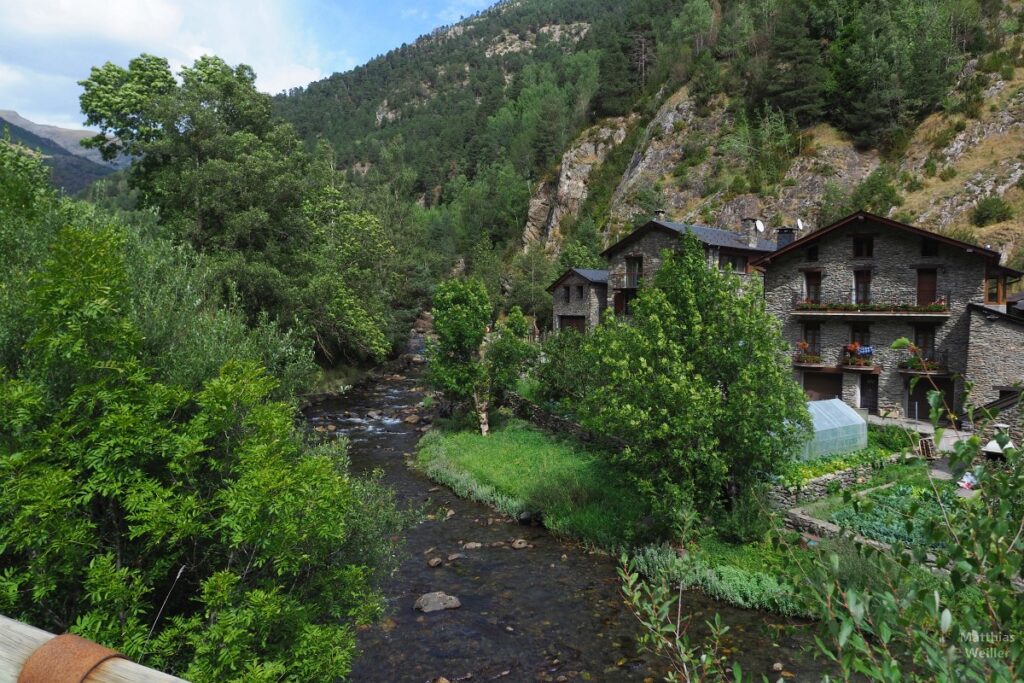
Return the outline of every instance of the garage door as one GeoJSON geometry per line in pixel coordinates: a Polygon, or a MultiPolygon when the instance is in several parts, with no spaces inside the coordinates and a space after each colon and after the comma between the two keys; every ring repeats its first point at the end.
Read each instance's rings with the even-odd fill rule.
{"type": "Polygon", "coordinates": [[[825,400],[841,398],[842,394],[842,374],[835,373],[803,372],[803,385],[805,393],[809,400],[825,400]]]}
{"type": "Polygon", "coordinates": [[[928,393],[937,389],[942,392],[946,406],[952,409],[953,405],[953,382],[948,378],[935,378],[931,381],[925,376],[921,376],[913,388],[909,390],[909,379],[908,384],[909,394],[907,416],[914,419],[925,421],[930,421],[930,413],[931,409],[928,399],[928,393]]]}

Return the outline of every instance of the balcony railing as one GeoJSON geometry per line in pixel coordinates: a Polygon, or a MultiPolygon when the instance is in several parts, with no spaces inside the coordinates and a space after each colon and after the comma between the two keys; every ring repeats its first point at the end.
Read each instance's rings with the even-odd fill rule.
{"type": "Polygon", "coordinates": [[[928,351],[911,354],[898,362],[898,369],[901,373],[910,374],[948,374],[948,351],[928,351]]]}
{"type": "Polygon", "coordinates": [[[937,314],[948,313],[950,309],[951,295],[947,293],[940,295],[935,301],[924,304],[918,303],[916,295],[911,299],[881,300],[874,297],[859,296],[855,290],[849,290],[840,296],[832,299],[821,297],[815,300],[809,300],[799,295],[793,296],[793,307],[795,311],[807,313],[874,313],[887,314],[914,313],[937,314]]]}

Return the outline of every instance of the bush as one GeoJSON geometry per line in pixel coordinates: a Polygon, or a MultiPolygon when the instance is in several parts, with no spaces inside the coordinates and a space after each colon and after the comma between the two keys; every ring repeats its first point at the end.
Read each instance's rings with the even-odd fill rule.
{"type": "Polygon", "coordinates": [[[1013,217],[1013,211],[1011,206],[999,196],[989,196],[979,201],[972,213],[971,219],[973,224],[978,227],[984,227],[988,225],[1008,220],[1013,217]]]}

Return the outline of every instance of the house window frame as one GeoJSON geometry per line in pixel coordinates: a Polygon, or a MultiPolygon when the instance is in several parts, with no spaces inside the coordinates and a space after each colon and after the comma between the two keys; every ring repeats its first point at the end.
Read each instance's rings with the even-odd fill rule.
{"type": "Polygon", "coordinates": [[[808,344],[807,353],[813,355],[821,355],[821,322],[805,322],[803,325],[803,341],[808,344]]]}
{"type": "Polygon", "coordinates": [[[823,273],[819,270],[809,270],[804,272],[803,284],[804,294],[803,300],[812,303],[821,303],[822,287],[823,273]],[[817,280],[816,285],[813,289],[814,293],[812,297],[812,289],[810,281],[812,278],[817,280]]]}
{"type": "Polygon", "coordinates": [[[630,255],[624,257],[625,267],[625,289],[635,289],[639,287],[643,277],[643,255],[630,255]]]}
{"type": "Polygon", "coordinates": [[[807,247],[804,252],[805,260],[809,262],[817,262],[820,257],[820,252],[818,244],[812,244],[807,247]]]}
{"type": "Polygon", "coordinates": [[[937,257],[938,253],[939,245],[938,241],[928,237],[922,237],[921,246],[921,256],[926,257],[937,257]]]}
{"type": "Polygon", "coordinates": [[[872,299],[872,289],[873,273],[871,268],[858,268],[853,271],[853,303],[860,304],[870,304],[872,299]],[[865,296],[861,297],[862,289],[865,296]]]}
{"type": "Polygon", "coordinates": [[[992,305],[1002,305],[1006,304],[1006,275],[986,273],[984,288],[984,303],[992,305]]]}
{"type": "Polygon", "coordinates": [[[871,324],[862,322],[850,323],[850,343],[859,343],[861,347],[872,346],[871,339],[871,324]]]}
{"type": "Polygon", "coordinates": [[[923,360],[935,360],[936,356],[936,338],[937,326],[934,324],[918,323],[913,325],[913,333],[914,345],[920,350],[919,352],[923,360]]]}
{"type": "Polygon", "coordinates": [[[584,301],[584,285],[576,285],[576,293],[578,301],[584,301]]]}
{"type": "Polygon", "coordinates": [[[858,259],[869,259],[874,258],[873,254],[874,246],[874,235],[853,235],[852,248],[853,258],[858,259]]]}
{"type": "Polygon", "coordinates": [[[720,271],[725,271],[730,264],[734,273],[747,273],[748,259],[747,255],[730,252],[719,251],[719,261],[718,266],[720,271]]]}

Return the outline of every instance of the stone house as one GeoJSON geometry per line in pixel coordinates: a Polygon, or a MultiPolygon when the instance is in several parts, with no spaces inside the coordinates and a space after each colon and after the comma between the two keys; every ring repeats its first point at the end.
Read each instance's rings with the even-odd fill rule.
{"type": "Polygon", "coordinates": [[[992,399],[1000,387],[1024,376],[1024,335],[1006,313],[1006,288],[1023,274],[1000,264],[1000,253],[868,213],[857,212],[758,259],[753,265],[764,269],[765,307],[781,320],[783,336],[793,348],[793,374],[810,399],[839,398],[870,413],[928,419],[930,410],[926,395],[934,387],[945,393],[947,404],[958,413],[962,410],[965,378],[973,381],[976,405],[992,399]],[[908,338],[919,350],[916,355],[889,348],[897,338],[908,338]]]}
{"type": "MultiPolygon", "coordinates": [[[[652,220],[637,229],[605,250],[601,255],[608,261],[607,280],[607,304],[619,315],[629,315],[631,302],[644,282],[650,282],[661,267],[663,250],[674,250],[679,247],[681,235],[691,233],[703,244],[709,267],[725,268],[731,266],[734,272],[747,275],[755,274],[751,261],[775,250],[776,244],[763,238],[752,220],[746,221],[745,232],[740,233],[703,226],[652,220]]],[[[780,231],[781,239],[785,231],[780,231]]]]}
{"type": "Polygon", "coordinates": [[[574,329],[581,332],[590,331],[600,322],[601,316],[607,305],[607,284],[608,272],[604,270],[570,268],[546,289],[553,297],[553,316],[552,327],[554,331],[565,329],[574,329]]]}

